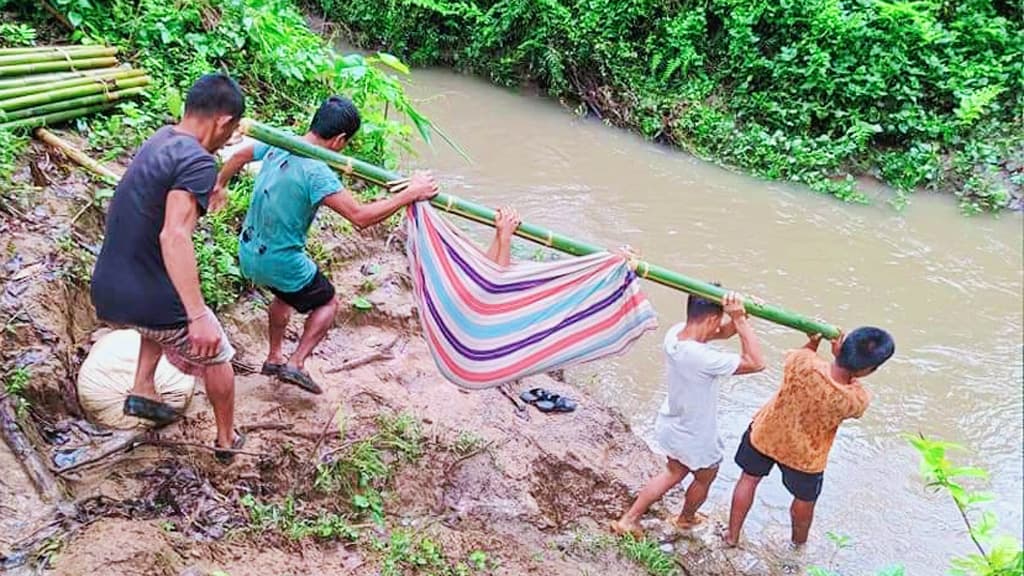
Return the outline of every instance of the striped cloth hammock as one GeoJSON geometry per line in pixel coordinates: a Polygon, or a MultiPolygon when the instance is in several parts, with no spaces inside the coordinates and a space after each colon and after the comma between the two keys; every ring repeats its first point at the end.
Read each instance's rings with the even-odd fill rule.
{"type": "Polygon", "coordinates": [[[480,248],[425,201],[409,206],[407,217],[408,235],[407,249],[414,286],[414,295],[428,346],[443,376],[460,387],[477,390],[624,352],[642,334],[657,327],[654,311],[638,285],[639,281],[622,256],[603,253],[549,262],[515,262],[504,268],[490,260],[480,248]]]}

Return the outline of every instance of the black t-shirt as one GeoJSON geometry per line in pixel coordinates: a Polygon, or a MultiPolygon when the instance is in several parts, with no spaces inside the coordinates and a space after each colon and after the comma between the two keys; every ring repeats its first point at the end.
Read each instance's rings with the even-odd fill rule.
{"type": "Polygon", "coordinates": [[[159,130],[142,145],[118,185],[108,209],[104,242],[94,270],[91,287],[92,301],[100,319],[114,323],[161,329],[179,327],[187,324],[186,312],[165,268],[159,238],[164,222],[166,202],[169,191],[176,189],[187,191],[194,195],[203,214],[206,210],[209,194],[216,182],[217,170],[214,158],[194,137],[167,126],[159,130]]]}

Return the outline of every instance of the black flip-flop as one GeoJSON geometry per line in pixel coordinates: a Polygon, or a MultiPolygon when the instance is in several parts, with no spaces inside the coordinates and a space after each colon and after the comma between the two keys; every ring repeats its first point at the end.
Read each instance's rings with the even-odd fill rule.
{"type": "MultiPolygon", "coordinates": [[[[218,462],[225,465],[229,464],[233,459],[237,453],[231,451],[219,449],[215,449],[214,455],[218,462]]],[[[240,432],[236,429],[234,432],[234,439],[231,446],[231,450],[240,450],[244,447],[246,439],[246,435],[240,432]]]]}
{"type": "Polygon", "coordinates": [[[285,365],[281,363],[264,362],[262,366],[260,371],[261,375],[276,376],[285,365]]]}
{"type": "Polygon", "coordinates": [[[535,405],[537,402],[546,400],[550,398],[552,394],[546,390],[541,388],[534,388],[523,392],[519,395],[521,400],[526,403],[535,405]]]}
{"type": "Polygon", "coordinates": [[[126,415],[149,420],[153,422],[158,427],[167,425],[175,421],[179,416],[178,412],[168,404],[133,394],[129,394],[126,398],[123,407],[123,413],[126,415]]]}
{"type": "Polygon", "coordinates": [[[285,365],[280,368],[277,374],[277,378],[287,383],[295,385],[313,394],[322,394],[322,389],[308,374],[296,368],[285,365]]]}
{"type": "Polygon", "coordinates": [[[577,403],[571,399],[557,394],[551,394],[546,398],[535,403],[535,407],[542,412],[548,413],[552,412],[567,413],[575,411],[577,407],[577,403]]]}

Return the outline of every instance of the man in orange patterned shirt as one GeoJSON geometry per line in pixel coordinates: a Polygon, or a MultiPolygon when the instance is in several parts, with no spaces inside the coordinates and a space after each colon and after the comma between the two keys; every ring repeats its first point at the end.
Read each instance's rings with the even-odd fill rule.
{"type": "Polygon", "coordinates": [[[742,526],[753,501],[758,484],[777,463],[781,471],[784,485],[794,498],[791,508],[792,540],[796,546],[806,542],[813,517],[815,503],[820,493],[828,455],[839,426],[845,419],[862,417],[872,397],[858,379],[868,376],[892,356],[895,342],[887,332],[878,328],[863,327],[833,341],[832,350],[835,360],[830,363],[816,354],[822,336],[813,335],[806,346],[787,354],[782,385],[771,400],[756,415],[743,437],[734,459],[743,472],[734,490],[726,542],[730,547],[737,544],[742,526]]]}

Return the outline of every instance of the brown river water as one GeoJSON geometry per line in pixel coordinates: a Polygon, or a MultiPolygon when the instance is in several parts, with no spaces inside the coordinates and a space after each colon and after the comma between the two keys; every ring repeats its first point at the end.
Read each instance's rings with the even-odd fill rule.
{"type": "MultiPolygon", "coordinates": [[[[549,99],[500,89],[480,80],[441,70],[414,71],[411,88],[423,111],[455,138],[473,159],[470,164],[439,141],[432,150],[423,145],[414,163],[437,170],[446,191],[489,205],[514,204],[526,220],[581,239],[608,246],[630,244],[652,262],[762,297],[767,301],[850,328],[866,324],[884,326],[896,336],[897,356],[867,382],[876,396],[864,419],[845,423],[833,448],[806,561],[827,564],[833,555],[826,531],[849,535],[853,546],[834,555],[835,568],[858,575],[895,563],[905,563],[909,574],[944,574],[950,554],[972,550],[962,524],[948,496],[927,494],[918,475],[918,458],[900,435],[919,432],[962,444],[967,449],[954,458],[991,470],[990,486],[1003,530],[1019,537],[1022,531],[1022,364],[1022,215],[972,218],[961,217],[952,198],[922,194],[902,214],[887,206],[885,189],[872,206],[847,205],[795,185],[753,179],[654,144],[591,119],[581,119],[549,99]]],[[[640,434],[650,439],[654,415],[665,394],[660,343],[665,330],[684,316],[684,296],[651,283],[647,291],[659,314],[660,332],[643,338],[627,356],[576,370],[571,378],[626,414],[640,434]]],[[[777,386],[784,351],[805,343],[802,334],[758,320],[770,366],[763,374],[734,378],[722,388],[720,422],[729,454],[706,507],[724,515],[738,470],[730,457],[751,417],[777,386]]],[[[788,535],[788,497],[776,472],[763,484],[748,524],[747,538],[781,554],[788,535]]],[[[524,241],[519,253],[530,256],[534,249],[524,241]]],[[[490,232],[477,226],[481,240],[490,232]]]]}

